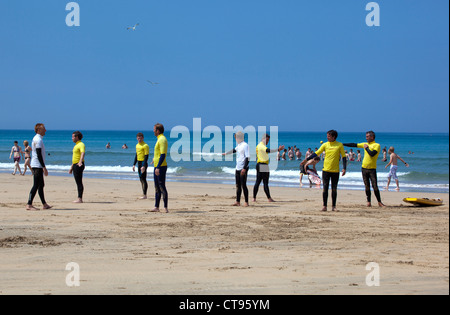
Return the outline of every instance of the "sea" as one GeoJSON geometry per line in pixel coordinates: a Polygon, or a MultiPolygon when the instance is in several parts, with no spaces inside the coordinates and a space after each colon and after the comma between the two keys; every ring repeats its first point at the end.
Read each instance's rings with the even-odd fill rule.
{"type": "MultiPolygon", "coordinates": [[[[376,133],[376,141],[384,148],[395,147],[395,152],[410,164],[409,168],[399,161],[398,174],[401,191],[431,193],[449,193],[449,134],[431,133],[376,133]]],[[[220,153],[233,148],[237,144],[229,142],[231,138],[224,133],[212,134],[205,138],[198,137],[192,132],[181,134],[168,131],[166,135],[169,143],[168,166],[167,181],[171,182],[235,184],[235,157],[223,157],[220,153]]],[[[138,175],[131,170],[135,155],[136,135],[138,131],[82,131],[86,148],[86,168],[84,174],[86,178],[116,179],[138,181],[138,175]],[[110,149],[105,148],[107,143],[111,145],[110,149]],[[125,143],[129,149],[122,148],[125,143]]],[[[287,148],[297,146],[302,154],[301,160],[280,160],[270,174],[270,185],[281,187],[297,187],[301,189],[310,189],[309,180],[304,176],[302,188],[299,184],[299,165],[309,147],[313,150],[321,146],[321,141],[326,142],[326,132],[278,132],[276,137],[272,136],[270,145],[283,145],[287,148]]],[[[48,130],[44,140],[46,148],[46,164],[50,175],[63,176],[73,176],[68,173],[72,159],[72,151],[74,144],[71,139],[72,130],[48,130]]],[[[31,142],[35,134],[33,130],[0,130],[0,173],[11,173],[13,169],[13,162],[9,157],[14,141],[18,141],[23,150],[23,140],[31,142]]],[[[339,189],[365,190],[361,175],[361,162],[352,161],[348,164],[346,176],[340,176],[339,189]]],[[[257,135],[247,135],[246,140],[250,145],[251,160],[248,181],[249,186],[254,184],[256,177],[255,147],[257,135]]],[[[356,143],[365,142],[365,133],[341,132],[336,140],[343,143],[350,142],[356,143]]],[[[378,158],[377,169],[379,188],[386,186],[389,168],[384,168],[388,162],[383,162],[381,152],[378,158]]],[[[150,147],[150,162],[156,139],[152,131],[142,131],[145,137],[145,141],[150,147]]],[[[324,161],[320,161],[316,167],[320,174],[324,161]]],[[[395,189],[395,182],[391,182],[390,190],[395,189]]],[[[152,176],[148,176],[149,181],[153,180],[152,176]]],[[[272,155],[271,159],[276,159],[276,155],[272,155]]],[[[356,152],[357,148],[351,148],[356,152]]]]}

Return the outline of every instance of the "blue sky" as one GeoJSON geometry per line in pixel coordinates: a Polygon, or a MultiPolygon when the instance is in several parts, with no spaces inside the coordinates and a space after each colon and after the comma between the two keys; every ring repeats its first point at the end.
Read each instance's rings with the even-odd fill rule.
{"type": "Polygon", "coordinates": [[[137,0],[131,1],[80,0],[80,27],[68,27],[65,22],[67,1],[57,0],[33,1],[1,1],[0,6],[0,83],[1,129],[32,129],[36,122],[45,122],[48,129],[62,129],[149,130],[157,122],[165,123],[167,129],[181,124],[191,128],[193,117],[200,117],[204,126],[278,126],[280,131],[365,131],[371,129],[380,132],[448,132],[449,128],[449,5],[448,1],[402,0],[376,1],[380,7],[380,27],[368,27],[365,22],[367,1],[353,0],[317,0],[313,1],[289,0],[272,1],[262,0],[173,0],[167,1],[137,0]],[[125,28],[140,23],[135,32],[125,28]],[[147,80],[161,83],[152,87],[147,80]]]}

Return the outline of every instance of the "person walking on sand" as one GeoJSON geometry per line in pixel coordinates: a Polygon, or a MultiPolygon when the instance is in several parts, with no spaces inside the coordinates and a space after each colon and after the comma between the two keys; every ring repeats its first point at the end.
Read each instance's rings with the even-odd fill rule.
{"type": "Polygon", "coordinates": [[[48,176],[48,172],[45,163],[45,148],[44,144],[43,139],[46,133],[46,129],[44,124],[38,123],[35,127],[36,134],[32,142],[32,155],[31,164],[33,175],[33,186],[30,192],[28,201],[26,209],[31,211],[40,210],[33,206],[33,201],[37,191],[43,205],[44,210],[52,208],[50,205],[48,205],[45,199],[44,190],[45,183],[44,182],[44,176],[48,176]]]}
{"type": "Polygon", "coordinates": [[[147,199],[147,192],[148,188],[147,177],[147,173],[149,153],[149,146],[144,141],[144,137],[143,133],[139,132],[136,136],[138,142],[136,145],[136,153],[132,169],[135,173],[135,168],[136,162],[138,165],[138,173],[142,188],[143,196],[139,199],[147,199]]]}
{"type": "Polygon", "coordinates": [[[29,141],[25,141],[23,142],[24,146],[24,170],[22,174],[24,176],[27,170],[27,168],[31,170],[30,171],[32,170],[31,165],[31,155],[32,149],[29,145],[29,141]]]}
{"type": "Polygon", "coordinates": [[[11,159],[13,156],[14,164],[14,170],[12,174],[12,175],[16,175],[17,170],[21,176],[22,174],[20,166],[21,157],[23,156],[23,152],[21,148],[18,144],[18,141],[14,141],[14,146],[12,147],[9,159],[11,159]]]}
{"type": "Polygon", "coordinates": [[[399,191],[400,190],[399,185],[399,181],[397,175],[398,164],[398,160],[402,161],[405,165],[407,168],[410,165],[406,162],[399,156],[394,152],[394,147],[390,147],[388,151],[390,155],[390,161],[385,167],[386,169],[389,165],[390,166],[390,170],[388,176],[388,180],[387,185],[384,189],[388,190],[392,178],[395,180],[397,187],[395,190],[399,191]]]}
{"type": "Polygon", "coordinates": [[[168,142],[164,134],[164,126],[158,123],[154,125],[154,135],[158,138],[154,150],[154,156],[153,160],[154,168],[154,174],[155,196],[155,208],[149,212],[160,212],[160,202],[162,197],[163,199],[165,212],[168,213],[168,194],[165,183],[168,165],[167,165],[168,142]]]}
{"type": "MultiPolygon", "coordinates": [[[[303,185],[302,180],[304,175],[308,176],[309,181],[310,183],[311,188],[313,184],[310,179],[308,175],[310,175],[312,171],[312,173],[318,175],[316,168],[316,165],[320,162],[320,158],[321,157],[317,156],[312,159],[308,161],[304,164],[300,164],[300,186],[302,187],[303,185]],[[312,166],[312,168],[309,168],[309,166],[312,166]]],[[[318,185],[320,186],[320,182],[318,185]]]]}
{"type": "Polygon", "coordinates": [[[365,190],[367,198],[367,206],[371,208],[371,193],[370,186],[371,184],[379,206],[382,207],[386,206],[382,203],[377,181],[377,174],[376,170],[377,166],[377,158],[381,151],[381,145],[375,142],[375,133],[372,131],[368,131],[366,134],[366,143],[344,143],[344,146],[362,148],[365,150],[364,156],[362,164],[362,175],[365,186],[365,190]]]}
{"type": "Polygon", "coordinates": [[[344,148],[342,143],[336,141],[338,134],[336,130],[329,130],[327,133],[327,138],[328,142],[322,144],[320,148],[301,163],[301,165],[305,165],[308,161],[317,157],[324,152],[326,153],[323,165],[322,177],[323,187],[323,206],[322,211],[327,211],[327,205],[330,179],[332,186],[332,211],[337,211],[336,207],[337,199],[337,190],[340,174],[339,163],[341,156],[343,163],[342,176],[345,176],[347,165],[347,157],[346,159],[344,148]]]}
{"type": "MultiPolygon", "coordinates": [[[[264,187],[264,191],[269,202],[274,202],[270,195],[269,182],[270,173],[269,166],[269,154],[271,151],[267,146],[270,140],[270,136],[268,134],[264,134],[261,141],[256,148],[257,162],[256,168],[257,176],[253,191],[253,202],[256,202],[256,199],[261,181],[263,182],[264,187]]],[[[281,145],[276,152],[279,152],[283,150],[285,146],[281,145]]]]}
{"type": "Polygon", "coordinates": [[[236,148],[226,153],[222,153],[225,155],[237,153],[235,179],[236,183],[236,201],[232,206],[240,206],[241,197],[242,191],[244,194],[245,202],[244,206],[247,207],[249,206],[249,195],[247,185],[247,177],[248,173],[250,156],[248,144],[244,140],[244,133],[239,131],[235,135],[235,137],[237,144],[236,148]]]}
{"type": "Polygon", "coordinates": [[[83,198],[84,188],[82,180],[83,178],[83,172],[85,168],[85,159],[84,161],[86,151],[85,144],[81,141],[83,137],[82,133],[79,131],[75,131],[72,135],[72,140],[75,144],[73,151],[72,164],[69,171],[69,175],[73,173],[77,187],[78,195],[78,199],[73,202],[76,203],[83,203],[83,198]]]}

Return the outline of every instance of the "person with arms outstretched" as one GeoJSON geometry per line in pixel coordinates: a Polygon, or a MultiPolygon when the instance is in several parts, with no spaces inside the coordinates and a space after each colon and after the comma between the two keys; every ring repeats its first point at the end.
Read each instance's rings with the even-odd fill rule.
{"type": "Polygon", "coordinates": [[[312,159],[319,156],[325,151],[325,156],[322,173],[323,189],[323,206],[322,211],[327,211],[328,196],[330,179],[331,180],[332,190],[332,211],[337,211],[336,205],[337,201],[337,190],[340,174],[339,160],[342,156],[343,163],[342,176],[346,175],[347,159],[345,155],[345,151],[342,143],[336,141],[338,134],[336,130],[329,130],[327,133],[327,143],[322,144],[320,148],[301,163],[302,165],[306,165],[307,162],[312,159]]]}

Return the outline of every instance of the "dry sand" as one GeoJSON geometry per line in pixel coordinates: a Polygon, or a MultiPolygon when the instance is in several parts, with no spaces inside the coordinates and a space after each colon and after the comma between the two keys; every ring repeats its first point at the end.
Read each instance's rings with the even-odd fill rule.
{"type": "MultiPolygon", "coordinates": [[[[85,179],[85,204],[73,204],[77,189],[73,178],[53,176],[46,177],[46,198],[54,209],[36,212],[25,211],[25,206],[32,183],[32,176],[0,174],[0,294],[215,294],[219,295],[318,294],[449,294],[449,195],[445,194],[382,192],[383,200],[388,207],[382,209],[378,207],[366,208],[364,191],[338,190],[338,212],[321,212],[321,190],[308,188],[270,188],[276,203],[268,203],[261,186],[258,202],[247,208],[230,206],[234,201],[234,186],[168,182],[171,213],[148,213],[153,206],[153,198],[138,200],[141,185],[136,181],[85,179]],[[408,195],[444,199],[444,206],[423,208],[405,204],[401,200],[408,195]],[[66,286],[66,264],[76,262],[80,268],[80,287],[66,286]],[[380,286],[367,286],[366,277],[372,271],[365,268],[369,262],[378,263],[380,270],[380,286]]],[[[150,180],[149,196],[153,194],[153,184],[150,180]]],[[[34,206],[41,206],[37,195],[34,206]]]]}

